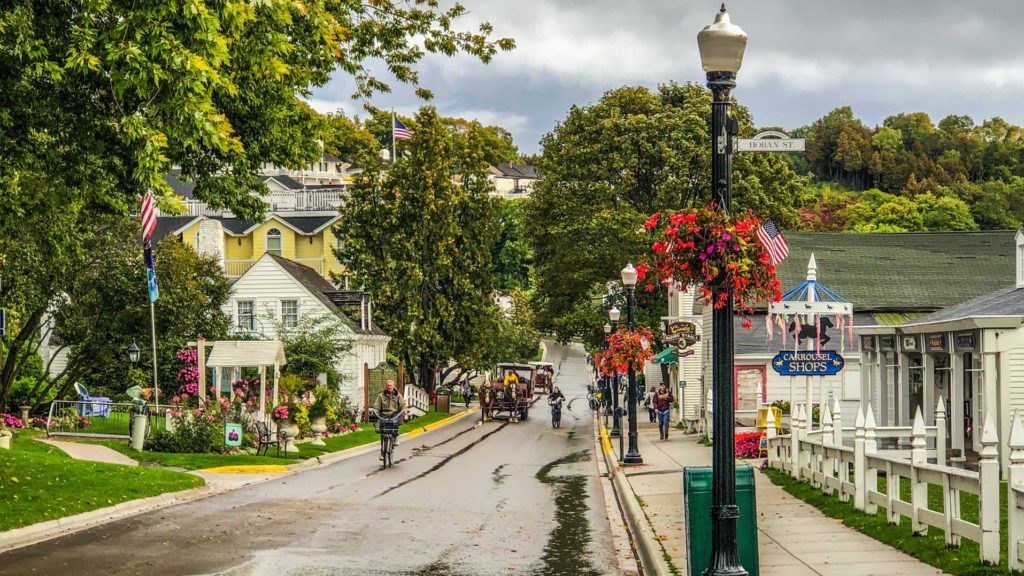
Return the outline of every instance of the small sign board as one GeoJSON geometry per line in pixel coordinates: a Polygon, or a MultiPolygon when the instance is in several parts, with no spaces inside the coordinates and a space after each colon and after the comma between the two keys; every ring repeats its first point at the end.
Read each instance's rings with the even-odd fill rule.
{"type": "Polygon", "coordinates": [[[227,423],[225,426],[225,445],[237,447],[241,445],[243,430],[241,423],[227,423]]]}
{"type": "Polygon", "coordinates": [[[782,376],[828,376],[837,374],[843,369],[845,361],[841,355],[835,351],[780,351],[772,360],[772,368],[782,376]]]}
{"type": "Polygon", "coordinates": [[[768,131],[760,133],[749,139],[739,138],[735,140],[736,144],[736,151],[741,152],[799,152],[805,150],[805,139],[801,138],[789,138],[787,134],[777,131],[768,131]]]}
{"type": "Polygon", "coordinates": [[[691,322],[677,321],[668,324],[665,331],[665,341],[668,343],[675,343],[680,350],[690,347],[700,339],[697,333],[697,325],[691,322]]]}

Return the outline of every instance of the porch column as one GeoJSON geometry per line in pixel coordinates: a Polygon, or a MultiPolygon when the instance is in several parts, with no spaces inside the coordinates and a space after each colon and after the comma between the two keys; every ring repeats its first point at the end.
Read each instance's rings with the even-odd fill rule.
{"type": "Polygon", "coordinates": [[[926,426],[931,426],[935,425],[934,410],[936,403],[934,371],[935,367],[935,358],[931,353],[925,352],[922,355],[923,385],[923,395],[922,412],[926,426]]]}
{"type": "Polygon", "coordinates": [[[878,417],[877,422],[882,426],[892,425],[888,418],[889,410],[889,397],[890,387],[893,386],[891,375],[888,369],[888,353],[878,352],[879,359],[877,368],[878,382],[878,393],[877,400],[878,417]]]}
{"type": "Polygon", "coordinates": [[[954,459],[962,461],[964,456],[965,431],[964,396],[964,367],[961,353],[950,353],[951,380],[950,385],[950,418],[951,448],[960,451],[960,456],[954,459]]]}
{"type": "Polygon", "coordinates": [[[267,370],[265,365],[260,365],[259,370],[260,387],[259,396],[259,410],[258,412],[260,421],[265,421],[266,411],[266,376],[267,370]]]}
{"type": "Polygon", "coordinates": [[[895,426],[909,426],[911,416],[909,412],[910,395],[909,388],[909,358],[904,352],[898,352],[897,356],[899,364],[898,369],[899,374],[896,391],[897,396],[896,405],[899,411],[895,416],[896,421],[895,426]]]}
{"type": "MultiPolygon", "coordinates": [[[[1002,420],[998,400],[999,379],[998,364],[999,354],[992,352],[984,352],[983,357],[983,394],[984,400],[982,417],[986,419],[990,415],[996,427],[997,432],[1002,430],[1002,420]]],[[[980,447],[980,434],[975,433],[975,437],[980,447]]],[[[978,430],[979,423],[975,423],[975,430],[978,430]]],[[[995,346],[989,346],[985,349],[991,349],[995,346]]]]}
{"type": "Polygon", "coordinates": [[[874,368],[873,358],[877,357],[874,352],[862,350],[861,354],[860,373],[860,388],[859,409],[862,413],[866,410],[867,404],[873,400],[872,389],[872,379],[874,368]]]}
{"type": "Polygon", "coordinates": [[[218,367],[214,367],[214,391],[213,400],[219,404],[220,394],[221,369],[218,365],[218,367]]]}

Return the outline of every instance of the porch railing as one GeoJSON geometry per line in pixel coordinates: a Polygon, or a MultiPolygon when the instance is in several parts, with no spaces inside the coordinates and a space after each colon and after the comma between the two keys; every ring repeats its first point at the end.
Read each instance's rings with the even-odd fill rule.
{"type": "Polygon", "coordinates": [[[238,278],[250,268],[254,262],[252,259],[227,259],[224,261],[225,269],[225,275],[230,279],[238,278]]]}

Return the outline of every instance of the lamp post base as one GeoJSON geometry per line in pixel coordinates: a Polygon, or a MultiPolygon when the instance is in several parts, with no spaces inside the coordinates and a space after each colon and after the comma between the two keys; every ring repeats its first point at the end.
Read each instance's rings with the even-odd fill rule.
{"type": "Polygon", "coordinates": [[[636,465],[643,464],[643,460],[641,455],[637,453],[638,454],[627,454],[622,458],[622,463],[626,465],[636,465]]]}

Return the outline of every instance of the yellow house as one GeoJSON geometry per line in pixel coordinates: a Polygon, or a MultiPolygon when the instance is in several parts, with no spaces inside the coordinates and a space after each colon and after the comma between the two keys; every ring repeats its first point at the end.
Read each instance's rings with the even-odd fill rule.
{"type": "Polygon", "coordinates": [[[343,278],[345,270],[336,259],[333,250],[337,242],[331,226],[340,217],[334,212],[296,212],[278,213],[270,212],[264,222],[259,223],[221,216],[204,216],[160,217],[154,236],[158,240],[172,233],[199,252],[222,259],[226,275],[233,280],[241,275],[267,252],[301,263],[313,269],[326,278],[343,278]]]}

